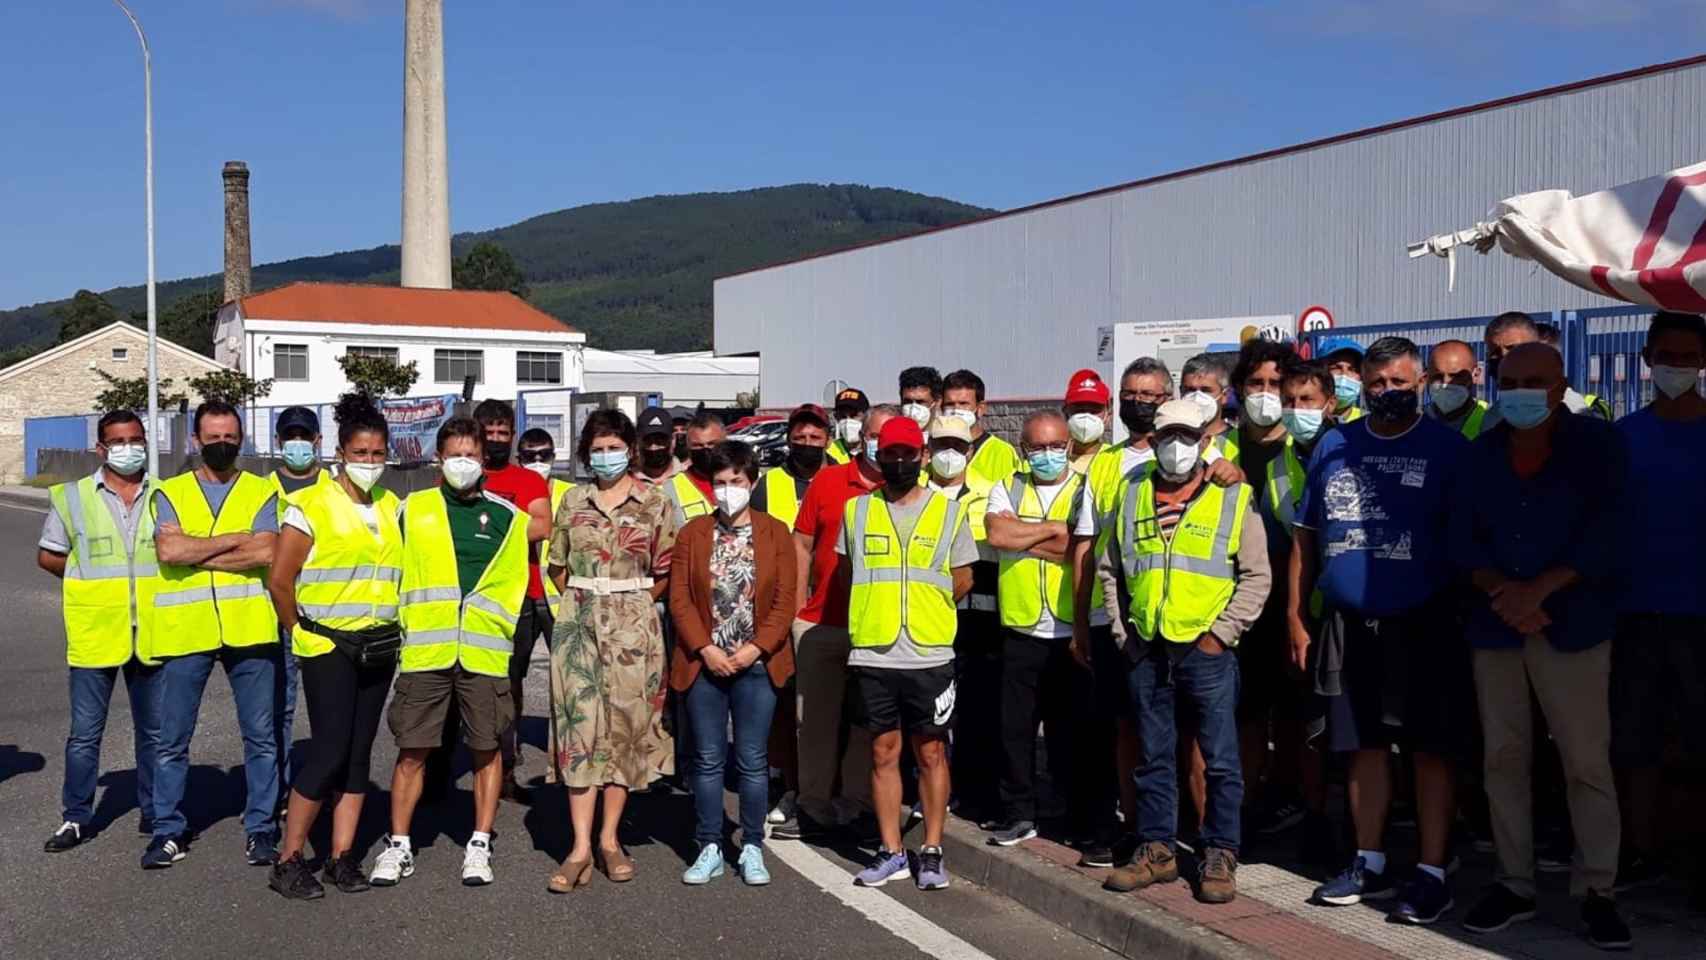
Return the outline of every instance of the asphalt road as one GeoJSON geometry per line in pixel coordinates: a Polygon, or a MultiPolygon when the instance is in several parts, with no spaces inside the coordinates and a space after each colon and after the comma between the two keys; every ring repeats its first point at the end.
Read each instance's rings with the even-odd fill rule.
{"type": "MultiPolygon", "coordinates": [[[[566,807],[560,789],[539,787],[532,808],[504,803],[497,824],[494,886],[471,889],[459,885],[460,853],[469,828],[471,796],[466,775],[443,809],[422,811],[412,832],[420,863],[414,877],[395,888],[300,903],[284,901],[266,887],[266,869],[246,866],[241,852],[242,751],[228,687],[218,670],[209,684],[192,753],[188,814],[197,838],[187,859],[168,870],[143,873],[137,863],[147,840],[137,833],[131,727],[122,686],[116,691],[105,739],[94,838],[68,854],[46,855],[41,845],[59,822],[68,695],[56,582],[33,565],[41,513],[0,503],[0,892],[0,957],[407,957],[545,957],[571,954],[579,960],[729,956],[744,958],[858,957],[879,960],[932,956],[969,960],[1087,960],[1114,956],[1005,899],[961,881],[947,891],[923,894],[907,883],[867,892],[850,886],[858,850],[831,851],[791,844],[783,863],[782,841],[771,844],[772,886],[748,890],[732,874],[705,888],[685,888],[677,879],[691,854],[692,808],[688,796],[658,791],[633,798],[624,834],[640,878],[622,887],[602,880],[567,898],[547,894],[544,883],[569,845],[566,807]]],[[[546,696],[538,662],[523,729],[530,742],[526,772],[536,777],[541,769],[546,696]]],[[[371,791],[360,837],[370,856],[386,828],[387,790],[371,791]]],[[[382,728],[374,759],[375,777],[387,783],[396,751],[382,728]]],[[[298,750],[306,734],[305,709],[298,705],[298,750]]]]}

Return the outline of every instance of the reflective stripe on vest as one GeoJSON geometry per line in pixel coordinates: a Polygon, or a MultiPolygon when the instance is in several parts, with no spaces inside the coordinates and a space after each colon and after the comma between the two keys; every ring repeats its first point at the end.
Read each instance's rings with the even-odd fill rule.
{"type": "MultiPolygon", "coordinates": [[[[1058,623],[1070,623],[1074,615],[1073,583],[1066,563],[1048,562],[1025,554],[1001,550],[999,558],[998,604],[1003,625],[1015,629],[1033,628],[1041,619],[1044,606],[1058,623]]],[[[1070,473],[1045,514],[1038,491],[1025,473],[1016,474],[1007,488],[1016,515],[1021,521],[1066,523],[1072,512],[1073,502],[1082,487],[1079,474],[1070,473]]]]}
{"type": "Polygon", "coordinates": [[[1267,466],[1265,505],[1269,514],[1288,536],[1295,521],[1305,482],[1304,466],[1296,455],[1293,438],[1288,435],[1281,455],[1270,460],[1267,466]]]}
{"type": "Polygon", "coordinates": [[[674,475],[663,488],[668,498],[674,507],[677,526],[683,526],[688,520],[715,512],[714,504],[709,500],[683,471],[674,475]]]}
{"type": "Polygon", "coordinates": [[[960,521],[961,505],[931,490],[909,538],[902,543],[892,521],[885,494],[880,491],[849,500],[844,517],[844,535],[852,582],[849,604],[849,628],[853,648],[887,647],[895,643],[903,626],[915,644],[922,646],[951,646],[957,625],[950,558],[952,541],[960,521]]]}
{"type": "Polygon", "coordinates": [[[1241,449],[1238,427],[1229,427],[1229,429],[1213,439],[1210,445],[1215,449],[1219,450],[1224,458],[1241,467],[1240,459],[1241,449]]]}
{"type": "MultiPolygon", "coordinates": [[[[265,586],[269,567],[263,566],[236,574],[161,563],[150,649],[155,656],[176,656],[213,651],[224,647],[249,647],[279,642],[277,615],[265,586]]],[[[175,510],[181,530],[187,535],[204,538],[251,531],[254,517],[277,492],[272,482],[240,470],[215,517],[193,470],[161,482],[159,489],[175,510]]]]}
{"type": "MultiPolygon", "coordinates": [[[[551,537],[545,539],[537,545],[538,564],[541,569],[541,577],[546,595],[552,602],[561,595],[548,573],[548,558],[551,537]]],[[[554,530],[556,525],[555,519],[563,497],[574,484],[553,478],[549,480],[550,488],[550,510],[554,530]]]]}
{"type": "MultiPolygon", "coordinates": [[[[1098,525],[1093,558],[1106,556],[1110,545],[1114,541],[1118,523],[1117,512],[1128,477],[1121,473],[1125,452],[1134,445],[1130,438],[1117,445],[1106,447],[1092,460],[1088,474],[1093,507],[1098,525]]],[[[1104,602],[1103,578],[1096,576],[1093,583],[1090,609],[1101,609],[1104,602]]],[[[1153,467],[1154,459],[1149,459],[1133,469],[1133,474],[1139,477],[1146,476],[1153,467]]]]}
{"type": "Polygon", "coordinates": [[[158,580],[153,533],[154,524],[148,500],[159,486],[145,477],[135,509],[140,510],[133,540],[127,541],[123,529],[114,519],[93,476],[75,482],[57,485],[50,489],[50,501],[71,543],[62,582],[62,611],[67,641],[67,664],[73,667],[100,668],[124,665],[135,655],[147,663],[154,601],[158,580]]]}
{"type": "Polygon", "coordinates": [[[772,468],[765,473],[762,480],[765,490],[765,513],[786,524],[791,533],[797,519],[800,503],[795,478],[782,467],[778,466],[772,468]]]}
{"type": "Polygon", "coordinates": [[[1207,482],[1173,529],[1171,537],[1163,538],[1156,516],[1153,477],[1145,477],[1140,483],[1128,485],[1122,506],[1119,539],[1121,562],[1131,600],[1130,619],[1146,641],[1159,637],[1176,643],[1193,643],[1211,626],[1230,601],[1235,585],[1233,561],[1241,543],[1242,525],[1252,491],[1248,485],[1238,484],[1230,497],[1227,490],[1207,482]]]}
{"type": "MultiPolygon", "coordinates": [[[[375,536],[343,488],[334,482],[301,489],[292,497],[292,504],[302,511],[312,532],[312,547],[295,581],[297,611],[326,627],[355,632],[399,619],[399,587],[402,577],[402,535],[396,518],[399,502],[394,493],[375,487],[372,500],[379,531],[375,536]]],[[[292,650],[297,657],[314,657],[334,651],[333,641],[303,629],[299,624],[292,633],[292,650]]]]}
{"type": "Polygon", "coordinates": [[[402,558],[403,574],[399,597],[404,638],[399,668],[400,672],[422,672],[447,669],[459,663],[467,672],[496,677],[507,677],[515,629],[528,584],[526,515],[493,494],[481,494],[495,509],[521,515],[511,523],[498,551],[466,598],[461,592],[455,550],[444,495],[437,487],[412,493],[405,502],[402,558]]]}

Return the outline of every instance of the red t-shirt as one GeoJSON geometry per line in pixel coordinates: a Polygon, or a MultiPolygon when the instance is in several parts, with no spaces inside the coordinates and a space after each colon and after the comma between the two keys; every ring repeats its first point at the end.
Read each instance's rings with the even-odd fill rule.
{"type": "Polygon", "coordinates": [[[815,538],[811,569],[813,588],[807,602],[798,615],[800,619],[828,626],[846,627],[848,622],[849,591],[836,584],[834,574],[839,561],[835,546],[840,538],[845,506],[848,501],[875,488],[878,483],[867,483],[856,462],[822,467],[809,484],[796,520],[795,531],[815,538]]]}
{"type": "MultiPolygon", "coordinates": [[[[499,470],[486,469],[484,481],[485,490],[510,502],[526,515],[531,504],[537,500],[549,498],[549,487],[545,479],[531,471],[512,463],[499,470]]],[[[537,550],[530,545],[528,553],[529,561],[529,576],[528,597],[535,599],[544,599],[543,583],[538,562],[537,550]]]]}

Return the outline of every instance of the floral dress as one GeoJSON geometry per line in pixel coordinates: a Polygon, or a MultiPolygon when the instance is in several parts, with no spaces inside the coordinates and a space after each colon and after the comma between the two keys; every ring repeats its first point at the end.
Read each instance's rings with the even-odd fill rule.
{"type": "MultiPolygon", "coordinates": [[[[638,790],[674,770],[673,744],[663,725],[666,667],[662,629],[654,602],[646,590],[597,596],[590,590],[571,587],[564,591],[556,617],[551,655],[550,769],[546,778],[575,788],[618,785],[638,790]]],[[[624,579],[667,576],[676,533],[672,505],[658,489],[635,484],[626,499],[608,513],[597,504],[597,485],[583,484],[566,491],[553,521],[548,563],[566,568],[568,577],[624,579]]]]}

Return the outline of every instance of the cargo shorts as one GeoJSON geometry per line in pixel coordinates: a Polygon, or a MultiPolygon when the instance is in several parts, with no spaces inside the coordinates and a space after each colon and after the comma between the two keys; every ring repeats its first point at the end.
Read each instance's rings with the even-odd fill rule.
{"type": "Polygon", "coordinates": [[[388,722],[399,749],[433,749],[441,746],[452,696],[455,700],[465,742],[471,751],[487,751],[499,749],[501,736],[513,726],[515,719],[510,679],[470,673],[458,665],[442,670],[398,674],[388,715],[388,722]]]}

